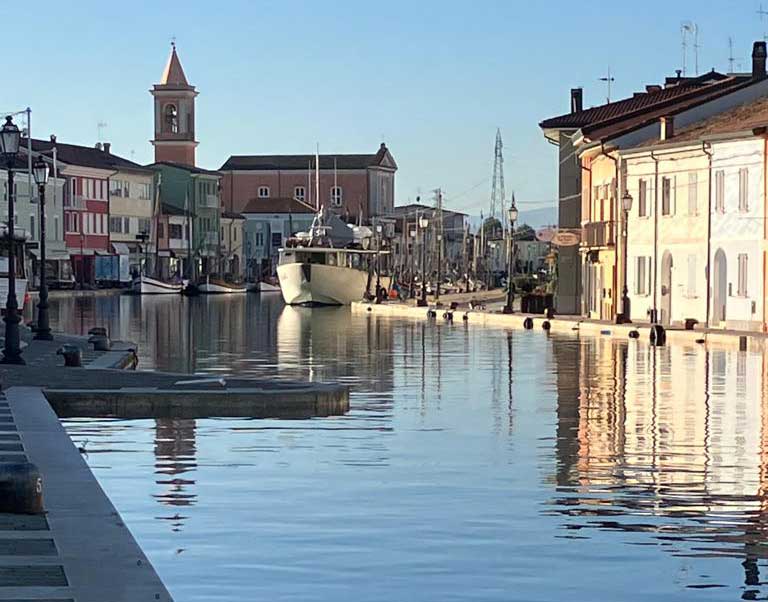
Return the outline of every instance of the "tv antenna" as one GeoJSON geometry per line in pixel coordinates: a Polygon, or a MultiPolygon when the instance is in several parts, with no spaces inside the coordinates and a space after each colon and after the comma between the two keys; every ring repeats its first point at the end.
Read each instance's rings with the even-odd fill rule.
{"type": "Polygon", "coordinates": [[[105,129],[106,129],[108,125],[107,123],[103,121],[99,121],[97,124],[97,132],[98,140],[100,143],[103,139],[104,128],[105,129]]]}
{"type": "Polygon", "coordinates": [[[698,27],[695,22],[686,21],[681,24],[682,65],[682,73],[684,77],[686,75],[687,59],[688,38],[689,34],[693,38],[694,64],[695,75],[698,75],[698,55],[700,46],[698,43],[698,27]]]}
{"type": "Polygon", "coordinates": [[[609,66],[607,71],[607,75],[599,78],[599,81],[605,82],[607,85],[607,103],[610,103],[611,93],[611,85],[616,79],[612,76],[610,66],[609,66]]]}
{"type": "Polygon", "coordinates": [[[768,16],[768,11],[764,10],[762,3],[761,3],[758,10],[756,11],[759,16],[762,27],[763,33],[763,40],[766,40],[765,23],[765,17],[768,16]]]}

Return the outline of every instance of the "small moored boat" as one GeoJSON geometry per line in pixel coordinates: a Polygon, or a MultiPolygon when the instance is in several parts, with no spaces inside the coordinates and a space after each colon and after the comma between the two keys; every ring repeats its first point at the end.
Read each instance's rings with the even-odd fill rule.
{"type": "Polygon", "coordinates": [[[205,280],[196,285],[200,294],[232,294],[245,293],[249,287],[244,283],[234,283],[225,281],[225,280],[209,276],[206,276],[205,280]]]}
{"type": "Polygon", "coordinates": [[[136,277],[132,282],[132,289],[135,294],[180,294],[184,285],[180,282],[168,282],[142,274],[136,277]]]}

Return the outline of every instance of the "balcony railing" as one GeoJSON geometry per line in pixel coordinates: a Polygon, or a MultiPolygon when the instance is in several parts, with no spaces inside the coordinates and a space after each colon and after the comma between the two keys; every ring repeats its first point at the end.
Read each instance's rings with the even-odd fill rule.
{"type": "Polygon", "coordinates": [[[614,246],[616,241],[616,222],[612,221],[602,221],[600,222],[589,222],[583,226],[582,237],[582,246],[591,247],[601,247],[614,246]]]}

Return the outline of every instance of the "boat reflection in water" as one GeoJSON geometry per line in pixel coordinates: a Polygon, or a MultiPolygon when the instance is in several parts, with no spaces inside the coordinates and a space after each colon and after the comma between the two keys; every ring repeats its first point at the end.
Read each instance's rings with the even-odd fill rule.
{"type": "Polygon", "coordinates": [[[172,514],[166,514],[156,517],[160,520],[168,521],[173,531],[180,531],[188,517],[184,515],[186,507],[194,505],[197,499],[194,475],[197,467],[196,458],[195,420],[187,419],[166,419],[155,419],[155,446],[154,444],[156,482],[161,488],[161,492],[152,495],[161,505],[170,507],[172,514]]]}

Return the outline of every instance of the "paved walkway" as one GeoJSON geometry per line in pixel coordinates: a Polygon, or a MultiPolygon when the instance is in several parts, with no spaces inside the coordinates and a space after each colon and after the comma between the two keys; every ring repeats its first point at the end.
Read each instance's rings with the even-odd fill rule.
{"type": "Polygon", "coordinates": [[[22,515],[0,514],[0,600],[54,602],[98,602],[171,601],[170,595],[77,450],[39,389],[14,387],[0,396],[0,459],[5,462],[30,461],[37,466],[43,479],[44,515],[22,515]]]}

